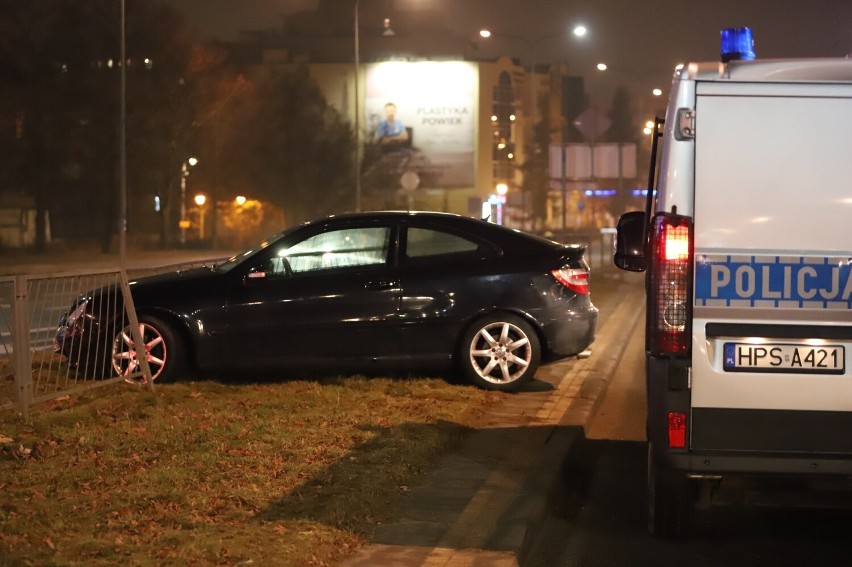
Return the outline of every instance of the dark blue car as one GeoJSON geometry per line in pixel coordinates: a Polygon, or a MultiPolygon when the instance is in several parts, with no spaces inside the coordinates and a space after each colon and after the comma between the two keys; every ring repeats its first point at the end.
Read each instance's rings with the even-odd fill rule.
{"type": "MultiPolygon", "coordinates": [[[[484,221],[445,213],[419,212],[378,212],[337,215],[296,226],[217,266],[142,278],[130,284],[152,373],[158,381],[174,380],[190,369],[262,372],[303,369],[345,372],[456,371],[481,388],[515,391],[532,378],[539,364],[582,353],[594,340],[597,311],[589,297],[589,271],[582,246],[568,246],[484,221]]],[[[91,351],[97,343],[106,367],[119,375],[137,369],[136,352],[128,332],[98,304],[98,291],[88,293],[67,313],[56,337],[57,347],[74,364],[79,362],[80,352],[91,351]],[[71,349],[72,337],[86,336],[87,349],[71,349]]]]}

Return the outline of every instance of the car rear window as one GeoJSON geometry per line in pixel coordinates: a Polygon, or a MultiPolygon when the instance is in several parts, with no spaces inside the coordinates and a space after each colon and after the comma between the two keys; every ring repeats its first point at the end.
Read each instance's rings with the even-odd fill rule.
{"type": "Polygon", "coordinates": [[[464,237],[450,233],[432,229],[412,227],[408,229],[405,257],[410,259],[423,258],[430,258],[455,255],[469,255],[477,252],[481,249],[479,243],[464,237]]]}

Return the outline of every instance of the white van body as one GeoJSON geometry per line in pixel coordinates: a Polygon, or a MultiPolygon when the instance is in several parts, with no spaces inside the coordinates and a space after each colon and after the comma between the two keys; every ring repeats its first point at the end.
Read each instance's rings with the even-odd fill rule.
{"type": "MultiPolygon", "coordinates": [[[[648,408],[650,523],[653,532],[676,536],[684,527],[695,500],[695,481],[719,482],[729,475],[790,475],[798,477],[852,478],[852,121],[852,59],[732,61],[683,65],[675,74],[661,138],[656,192],[643,216],[645,242],[631,244],[647,262],[649,289],[648,408]],[[683,255],[689,262],[667,276],[658,275],[665,250],[651,218],[671,217],[688,228],[683,255]],[[665,353],[654,346],[655,333],[685,334],[681,346],[665,353]]],[[[621,252],[631,247],[619,232],[621,252]]]]}

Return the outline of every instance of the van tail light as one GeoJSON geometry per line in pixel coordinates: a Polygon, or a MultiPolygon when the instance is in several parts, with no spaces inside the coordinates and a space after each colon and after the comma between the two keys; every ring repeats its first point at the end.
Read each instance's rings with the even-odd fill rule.
{"type": "Polygon", "coordinates": [[[686,438],[687,418],[685,413],[681,412],[669,412],[667,415],[668,429],[668,439],[670,448],[686,448],[686,438]]]}
{"type": "Polygon", "coordinates": [[[651,246],[648,303],[648,347],[651,355],[665,355],[686,356],[690,355],[690,345],[692,305],[692,280],[693,236],[692,223],[689,217],[666,213],[655,215],[651,228],[651,246]]]}
{"type": "Polygon", "coordinates": [[[584,268],[568,268],[564,267],[551,272],[555,279],[579,295],[589,295],[589,270],[584,268]]]}

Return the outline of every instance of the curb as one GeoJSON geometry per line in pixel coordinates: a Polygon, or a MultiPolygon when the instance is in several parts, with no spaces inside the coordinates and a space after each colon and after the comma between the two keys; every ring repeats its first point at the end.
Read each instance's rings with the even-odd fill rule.
{"type": "Polygon", "coordinates": [[[642,309],[634,309],[644,295],[644,289],[631,291],[619,304],[599,342],[593,343],[593,355],[576,363],[573,372],[586,374],[576,396],[569,407],[561,417],[543,450],[543,454],[522,489],[521,494],[534,501],[522,543],[517,553],[518,565],[523,566],[536,543],[537,535],[547,516],[549,503],[555,500],[561,492],[563,481],[562,469],[567,455],[577,441],[585,438],[585,431],[593,419],[602,402],[612,377],[642,314],[642,309]],[[623,324],[617,326],[614,332],[610,333],[611,326],[622,320],[623,324]]]}

